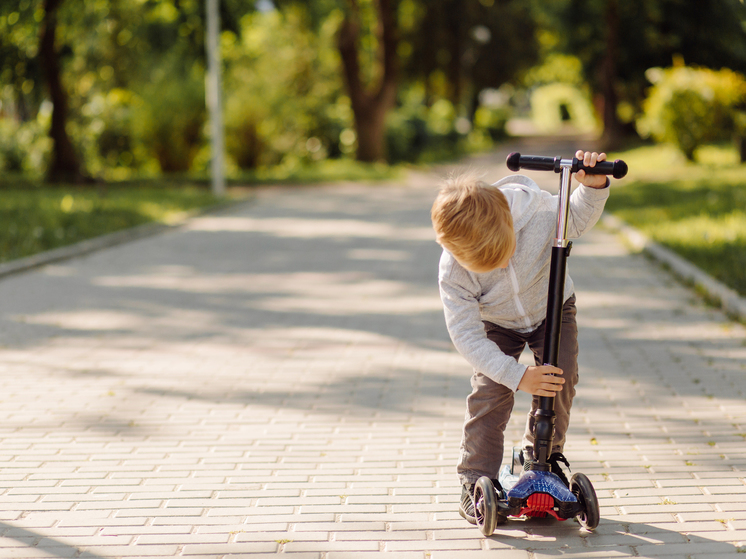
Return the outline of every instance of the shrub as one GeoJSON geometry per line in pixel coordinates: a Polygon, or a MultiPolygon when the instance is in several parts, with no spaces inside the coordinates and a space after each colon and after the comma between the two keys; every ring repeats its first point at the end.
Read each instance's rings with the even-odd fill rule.
{"type": "Polygon", "coordinates": [[[294,6],[283,11],[255,12],[241,19],[241,33],[236,36],[224,36],[222,45],[227,69],[225,75],[226,149],[229,156],[228,164],[236,169],[247,170],[277,165],[293,168],[355,150],[347,147],[355,142],[346,135],[347,145],[342,136],[352,125],[352,112],[347,98],[343,94],[343,84],[334,39],[340,16],[331,17],[315,31],[311,30],[302,10],[294,6]]]}
{"type": "Polygon", "coordinates": [[[489,149],[493,142],[506,138],[505,126],[510,113],[508,107],[483,105],[477,108],[472,122],[464,116],[458,116],[459,109],[446,99],[436,99],[429,107],[426,102],[424,89],[420,84],[404,89],[400,94],[400,105],[387,115],[386,132],[387,158],[390,163],[413,162],[430,162],[448,159],[465,153],[489,149]]]}
{"type": "Polygon", "coordinates": [[[121,88],[113,88],[106,92],[96,92],[89,96],[81,107],[77,118],[67,126],[72,132],[74,141],[81,151],[87,170],[91,175],[109,180],[119,180],[128,178],[152,157],[143,146],[139,146],[133,134],[133,113],[142,101],[131,91],[121,88]]]}
{"type": "Polygon", "coordinates": [[[730,140],[736,130],[736,108],[746,100],[746,81],[743,76],[728,69],[716,71],[704,68],[679,66],[665,69],[651,68],[646,75],[653,85],[643,105],[643,115],[637,122],[638,132],[644,137],[651,137],[658,142],[668,142],[677,146],[689,160],[694,160],[694,152],[701,144],[730,140]]]}
{"type": "Polygon", "coordinates": [[[44,113],[36,120],[19,122],[12,118],[0,118],[0,170],[18,173],[25,173],[31,176],[42,176],[51,148],[52,142],[45,132],[48,114],[44,113]]]}
{"type": "Polygon", "coordinates": [[[481,106],[476,111],[474,117],[474,130],[485,132],[493,141],[497,141],[505,139],[507,135],[506,130],[506,125],[510,115],[509,110],[505,107],[494,107],[481,106]]]}
{"type": "Polygon", "coordinates": [[[203,141],[203,129],[206,118],[204,91],[204,80],[201,70],[196,67],[189,71],[179,67],[178,61],[172,61],[153,72],[153,81],[145,86],[140,93],[141,102],[136,104],[133,122],[136,137],[140,140],[148,153],[154,154],[163,172],[184,172],[190,170],[203,141]]]}
{"type": "Polygon", "coordinates": [[[422,102],[417,102],[421,92],[406,92],[402,105],[388,114],[387,119],[386,140],[388,161],[392,163],[409,162],[429,162],[451,157],[461,151],[460,143],[472,127],[468,120],[457,118],[455,109],[452,103],[445,99],[438,99],[429,108],[422,102]],[[463,128],[459,131],[457,127],[459,123],[463,128]]]}

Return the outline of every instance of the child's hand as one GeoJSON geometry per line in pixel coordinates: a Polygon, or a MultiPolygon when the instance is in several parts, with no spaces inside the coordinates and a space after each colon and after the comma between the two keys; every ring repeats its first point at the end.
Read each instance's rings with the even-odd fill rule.
{"type": "Polygon", "coordinates": [[[534,395],[553,397],[557,392],[561,391],[565,380],[559,376],[553,375],[562,375],[563,371],[559,368],[547,365],[541,366],[529,366],[523,376],[518,386],[518,390],[524,391],[534,395]]]}
{"type": "MultiPolygon", "coordinates": [[[[604,188],[607,181],[606,175],[587,175],[584,170],[580,170],[575,175],[578,181],[584,185],[593,188],[604,188]]],[[[594,167],[597,162],[606,160],[606,153],[586,152],[582,150],[578,150],[575,155],[577,159],[582,161],[583,165],[589,167],[594,167]]]]}

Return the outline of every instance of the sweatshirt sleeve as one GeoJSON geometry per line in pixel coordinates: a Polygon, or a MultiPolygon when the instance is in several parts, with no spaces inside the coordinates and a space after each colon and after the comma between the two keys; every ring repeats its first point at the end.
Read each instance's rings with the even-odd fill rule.
{"type": "Polygon", "coordinates": [[[439,283],[441,298],[443,303],[447,328],[455,347],[466,360],[477,370],[496,382],[516,391],[527,367],[519,363],[513,358],[503,353],[496,344],[487,338],[480,314],[479,303],[480,288],[478,284],[471,279],[467,273],[455,268],[457,264],[449,266],[449,257],[444,254],[439,275],[439,283]]]}
{"type": "Polygon", "coordinates": [[[580,184],[571,195],[570,200],[570,208],[568,222],[568,236],[572,238],[580,237],[594,226],[602,214],[604,209],[605,203],[609,196],[609,188],[597,189],[585,186],[580,184]]]}

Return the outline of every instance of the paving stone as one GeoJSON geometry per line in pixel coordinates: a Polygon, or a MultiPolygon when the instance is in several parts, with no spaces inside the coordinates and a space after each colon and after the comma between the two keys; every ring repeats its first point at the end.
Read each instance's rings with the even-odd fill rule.
{"type": "MultiPolygon", "coordinates": [[[[653,263],[628,251],[616,236],[599,226],[576,244],[569,264],[578,297],[581,377],[565,452],[575,471],[585,472],[595,484],[603,520],[594,534],[571,522],[511,520],[488,539],[457,514],[460,489],[454,472],[471,369],[455,351],[445,329],[436,281],[438,253],[428,214],[439,180],[449,169],[413,173],[399,184],[255,188],[251,201],[191,220],[178,229],[0,279],[0,435],[0,557],[269,557],[288,555],[301,559],[448,559],[572,557],[722,557],[735,555],[746,540],[746,386],[746,329],[707,306],[653,263]]],[[[521,438],[530,397],[520,392],[506,432],[506,460],[521,438]]],[[[505,174],[503,151],[473,159],[496,180],[505,174]]],[[[520,149],[566,151],[566,147],[534,140],[520,149]]],[[[556,176],[533,173],[545,189],[556,188],[556,176]]]]}

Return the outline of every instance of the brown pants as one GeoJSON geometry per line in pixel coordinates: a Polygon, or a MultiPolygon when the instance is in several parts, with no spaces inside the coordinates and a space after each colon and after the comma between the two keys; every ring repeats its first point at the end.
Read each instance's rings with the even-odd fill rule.
{"type": "MultiPolygon", "coordinates": [[[[506,386],[498,384],[476,370],[471,380],[472,392],[466,399],[467,407],[459,461],[457,469],[461,484],[474,483],[481,475],[496,479],[501,465],[504,449],[504,432],[514,406],[514,392],[506,386]]],[[[563,305],[563,313],[558,367],[563,370],[565,382],[562,389],[555,397],[555,433],[552,452],[562,452],[578,375],[577,359],[578,351],[575,297],[571,296],[563,305]]],[[[545,327],[543,322],[536,330],[525,334],[505,329],[489,322],[484,322],[488,339],[496,343],[503,353],[518,359],[526,344],[533,353],[537,366],[542,363],[545,327]]],[[[539,398],[534,395],[522,443],[525,454],[532,458],[534,413],[538,406],[539,398]]]]}

